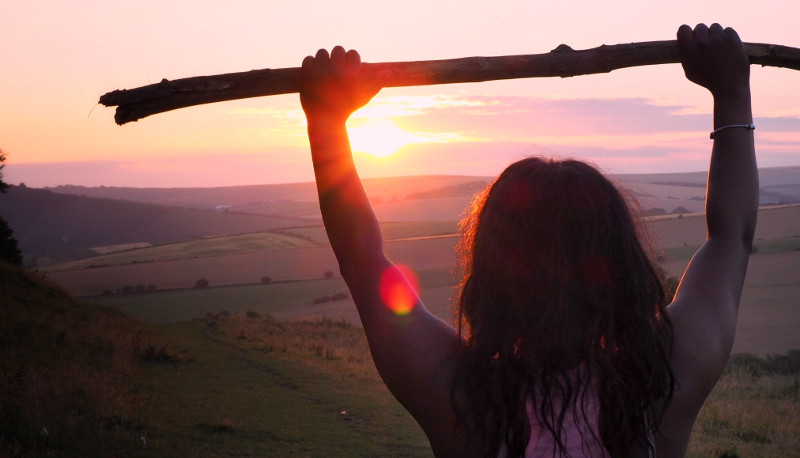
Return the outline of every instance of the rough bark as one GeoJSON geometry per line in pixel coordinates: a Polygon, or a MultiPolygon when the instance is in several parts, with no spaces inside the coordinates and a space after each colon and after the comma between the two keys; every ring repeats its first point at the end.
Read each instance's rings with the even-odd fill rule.
{"type": "MultiPolygon", "coordinates": [[[[384,87],[393,87],[459,83],[534,77],[569,77],[588,74],[605,73],[622,68],[680,62],[676,40],[608,45],[577,51],[564,44],[546,54],[487,57],[472,57],[443,60],[405,62],[365,63],[363,69],[366,78],[387,69],[391,74],[384,87]]],[[[170,81],[165,79],[158,83],[133,89],[112,91],[101,96],[100,103],[106,106],[116,106],[115,121],[121,125],[153,114],[196,105],[238,99],[297,92],[299,88],[299,68],[282,68],[186,78],[170,81]]],[[[800,70],[800,49],[780,45],[744,43],[752,64],[800,70]]]]}

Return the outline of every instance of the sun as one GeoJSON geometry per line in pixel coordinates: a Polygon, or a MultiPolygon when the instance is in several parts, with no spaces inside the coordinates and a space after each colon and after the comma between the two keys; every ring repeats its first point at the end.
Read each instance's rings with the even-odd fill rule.
{"type": "Polygon", "coordinates": [[[348,128],[351,147],[354,152],[362,153],[381,158],[387,157],[395,153],[405,146],[414,143],[424,141],[412,133],[406,131],[398,126],[392,121],[384,118],[385,119],[374,119],[354,120],[353,126],[348,128]]]}

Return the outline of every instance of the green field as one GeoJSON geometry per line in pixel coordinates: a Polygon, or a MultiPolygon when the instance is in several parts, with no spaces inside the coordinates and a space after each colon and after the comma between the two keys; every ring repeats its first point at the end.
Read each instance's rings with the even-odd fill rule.
{"type": "MultiPolygon", "coordinates": [[[[320,225],[287,228],[261,232],[218,237],[212,237],[190,241],[116,251],[111,253],[53,265],[41,268],[42,272],[55,272],[142,263],[149,263],[202,258],[263,251],[278,251],[327,245],[328,241],[324,227],[320,225]]],[[[457,231],[457,222],[388,222],[381,225],[385,240],[390,241],[421,237],[451,235],[457,231]]]]}
{"type": "MultiPolygon", "coordinates": [[[[362,329],[346,320],[326,319],[279,321],[254,308],[237,314],[209,312],[201,319],[156,325],[139,322],[110,308],[95,308],[82,305],[37,279],[0,271],[0,300],[13,306],[0,308],[0,404],[0,456],[193,456],[432,457],[426,438],[409,414],[394,400],[376,373],[362,329]]],[[[800,351],[777,358],[735,357],[703,409],[694,428],[687,457],[800,457],[800,382],[800,351]]],[[[164,314],[183,293],[195,299],[186,303],[189,310],[204,294],[253,290],[258,297],[273,287],[285,288],[281,299],[290,305],[297,297],[342,288],[341,279],[175,292],[173,299],[148,311],[151,321],[170,320],[164,314]]],[[[448,280],[447,270],[421,271],[421,283],[431,289],[448,280]]],[[[167,293],[140,294],[139,298],[154,298],[167,293]]]]}
{"type": "Polygon", "coordinates": [[[393,398],[379,379],[371,363],[364,340],[348,326],[332,322],[310,323],[299,329],[256,317],[241,317],[185,323],[159,328],[168,348],[178,348],[191,357],[191,362],[172,365],[154,364],[146,368],[153,383],[147,391],[149,399],[135,415],[152,420],[147,431],[146,456],[384,456],[415,457],[432,456],[426,438],[414,421],[393,398]],[[269,342],[263,338],[273,336],[269,342]]]}
{"type": "MultiPolygon", "coordinates": [[[[457,232],[458,226],[455,221],[445,221],[435,222],[386,222],[381,224],[381,229],[384,240],[387,241],[419,237],[434,236],[453,234],[457,232]]],[[[283,229],[279,231],[286,234],[303,236],[317,243],[324,244],[329,244],[328,239],[323,226],[310,226],[308,227],[283,229]]]]}
{"type": "MultiPolygon", "coordinates": [[[[391,396],[379,378],[372,364],[363,334],[359,329],[339,321],[280,322],[251,313],[184,323],[162,328],[163,336],[197,359],[173,368],[153,367],[157,381],[150,415],[164,420],[153,435],[154,448],[215,455],[318,456],[369,456],[432,457],[425,436],[413,420],[391,396]]],[[[720,382],[699,416],[687,456],[692,457],[725,456],[799,456],[800,427],[795,420],[800,413],[800,386],[796,375],[757,374],[733,365],[720,382]]]]}
{"type": "MultiPolygon", "coordinates": [[[[340,277],[328,279],[274,282],[267,284],[259,284],[148,292],[120,295],[85,297],[86,301],[94,304],[115,306],[126,313],[153,323],[165,323],[185,321],[223,311],[243,314],[249,311],[288,317],[329,316],[336,318],[347,318],[355,322],[357,318],[352,300],[348,299],[315,305],[314,300],[325,296],[329,297],[339,293],[347,293],[347,287],[340,277]],[[347,309],[340,313],[336,311],[340,309],[347,309]]],[[[452,273],[445,268],[417,272],[423,296],[429,291],[445,287],[449,288],[452,283],[452,273]]],[[[441,313],[450,313],[445,309],[441,313]]]]}
{"type": "MultiPolygon", "coordinates": [[[[0,456],[166,456],[431,457],[431,450],[421,429],[389,392],[377,374],[353,303],[340,276],[320,220],[312,183],[286,188],[288,194],[259,193],[240,200],[240,210],[259,214],[258,224],[269,218],[269,231],[192,240],[220,214],[205,214],[183,232],[183,243],[159,244],[146,236],[129,237],[132,249],[51,266],[34,273],[0,269],[0,456]],[[79,302],[45,280],[50,279],[83,299],[79,302]],[[209,280],[209,288],[193,288],[199,278],[209,280]],[[140,293],[122,294],[140,288],[140,293]]],[[[800,457],[800,351],[800,306],[800,205],[760,209],[756,239],[741,302],[733,359],[696,420],[687,457],[800,457]]],[[[457,221],[470,198],[475,177],[429,177],[418,179],[364,180],[381,223],[387,256],[417,273],[425,306],[446,321],[451,322],[457,221]]],[[[660,265],[670,276],[679,276],[705,237],[705,221],[700,213],[646,219],[656,255],[664,255],[660,265]]],[[[700,187],[646,183],[637,187],[649,207],[699,206],[700,187]]],[[[164,227],[162,217],[143,222],[164,227]]],[[[217,191],[209,190],[203,194],[218,200],[217,191]]],[[[64,223],[50,225],[62,232],[64,223]]]]}
{"type": "Polygon", "coordinates": [[[246,252],[263,251],[274,251],[315,246],[315,242],[278,232],[263,232],[202,239],[116,252],[50,266],[40,269],[45,272],[50,272],[66,270],[77,270],[107,266],[113,266],[138,263],[147,263],[186,259],[220,256],[246,252]]]}
{"type": "Polygon", "coordinates": [[[278,310],[305,306],[311,304],[315,298],[348,291],[341,278],[303,281],[292,281],[236,286],[149,292],[134,294],[85,298],[89,302],[101,305],[113,305],[128,314],[156,323],[179,322],[223,311],[243,313],[250,310],[260,313],[272,313],[278,310]]]}
{"type": "MultiPolygon", "coordinates": [[[[332,295],[344,291],[342,280],[325,280],[322,273],[329,271],[338,275],[336,263],[329,246],[318,246],[326,241],[322,225],[284,229],[279,233],[252,234],[248,236],[204,240],[187,245],[193,249],[182,251],[186,259],[148,263],[140,262],[93,269],[52,272],[50,276],[93,302],[117,306],[126,312],[153,322],[171,322],[185,320],[224,310],[243,313],[252,310],[287,319],[330,316],[358,322],[351,299],[313,305],[313,298],[332,295]],[[154,293],[98,296],[106,289],[114,291],[127,284],[154,284],[159,288],[154,293]],[[276,237],[296,246],[272,244],[279,249],[242,252],[244,241],[254,238],[264,246],[276,237]],[[212,287],[202,290],[191,289],[194,282],[201,277],[210,280],[212,287]],[[199,253],[208,253],[213,249],[230,249],[232,253],[198,258],[199,253]],[[256,284],[264,274],[274,281],[269,285],[256,284]]],[[[761,210],[755,244],[743,293],[734,351],[764,355],[800,348],[800,336],[795,332],[800,315],[797,299],[800,295],[800,206],[761,210]]],[[[387,251],[392,260],[409,265],[421,278],[421,295],[427,306],[445,320],[451,320],[450,300],[452,296],[455,237],[438,237],[455,229],[455,222],[383,223],[387,251]]],[[[659,218],[652,223],[651,232],[655,241],[663,246],[663,266],[670,276],[679,277],[704,237],[704,217],[698,216],[659,218]]],[[[174,245],[115,254],[142,257],[142,253],[176,253],[174,245]]]]}

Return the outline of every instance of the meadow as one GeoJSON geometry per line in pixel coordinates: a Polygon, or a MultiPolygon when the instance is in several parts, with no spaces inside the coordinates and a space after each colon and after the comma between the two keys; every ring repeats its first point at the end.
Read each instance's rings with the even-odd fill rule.
{"type": "MultiPolygon", "coordinates": [[[[125,312],[152,322],[176,322],[223,311],[243,313],[252,310],[288,319],[329,317],[357,322],[357,315],[350,299],[315,304],[313,299],[346,292],[345,284],[338,278],[338,268],[321,224],[251,234],[211,238],[177,244],[169,244],[109,254],[47,268],[47,275],[75,294],[93,303],[117,306],[125,312]],[[123,287],[155,285],[155,289],[136,294],[119,294],[123,287]],[[200,277],[209,280],[210,288],[194,289],[194,284],[200,277]],[[264,276],[271,278],[269,284],[259,283],[264,276]]],[[[800,336],[795,332],[800,321],[796,298],[800,296],[800,206],[762,207],[744,290],[734,351],[764,355],[800,348],[800,336]]],[[[450,301],[453,295],[456,234],[457,227],[454,221],[383,222],[387,253],[393,261],[408,265],[420,276],[422,301],[443,319],[451,320],[450,301]]],[[[656,257],[663,256],[661,265],[670,276],[679,277],[705,236],[705,222],[702,213],[649,218],[648,231],[652,239],[656,257]]]]}
{"type": "MultiPolygon", "coordinates": [[[[137,456],[432,456],[423,432],[388,392],[375,371],[356,312],[313,206],[288,194],[271,203],[252,203],[241,196],[242,208],[280,219],[275,210],[292,215],[285,226],[244,234],[194,238],[176,243],[135,243],[128,247],[97,247],[106,254],[41,268],[36,274],[0,274],[0,301],[16,307],[0,307],[0,403],[0,456],[100,455],[137,456]],[[198,278],[208,280],[208,287],[196,287],[198,278]],[[59,288],[79,297],[78,303],[59,288]]],[[[761,207],[755,244],[742,299],[734,355],[725,373],[696,422],[688,457],[800,456],[800,381],[800,308],[796,307],[800,291],[800,205],[761,207]]],[[[408,179],[370,183],[390,259],[409,266],[419,278],[421,297],[432,312],[451,321],[458,217],[470,198],[462,189],[474,189],[474,178],[461,177],[454,181],[438,177],[415,197],[408,179]]],[[[689,213],[646,218],[655,258],[669,276],[678,277],[706,236],[703,214],[689,213]]],[[[698,187],[644,183],[635,191],[665,205],[696,203],[698,187]]],[[[196,194],[176,194],[174,198],[199,199],[196,194]]]]}
{"type": "MultiPolygon", "coordinates": [[[[111,308],[90,306],[76,301],[57,287],[31,275],[0,267],[0,300],[13,306],[0,308],[0,456],[217,456],[432,457],[425,435],[406,411],[392,397],[375,371],[362,330],[347,320],[325,319],[283,321],[251,310],[240,313],[208,313],[202,318],[158,325],[147,324],[111,308]]],[[[746,355],[735,356],[698,418],[687,457],[799,456],[800,425],[795,421],[800,413],[800,351],[762,358],[746,355]]]]}

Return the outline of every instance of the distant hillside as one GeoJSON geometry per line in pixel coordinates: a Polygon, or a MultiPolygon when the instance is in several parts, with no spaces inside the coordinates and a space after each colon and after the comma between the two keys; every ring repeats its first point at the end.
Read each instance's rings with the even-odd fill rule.
{"type": "MultiPolygon", "coordinates": [[[[57,193],[204,209],[227,208],[238,211],[265,214],[271,214],[277,210],[282,215],[286,206],[280,206],[280,202],[307,203],[305,209],[297,213],[302,216],[314,211],[317,197],[313,182],[302,183],[204,188],[140,188],[61,186],[47,189],[57,193]]],[[[449,197],[459,197],[468,198],[494,177],[434,175],[410,177],[364,178],[364,185],[373,202],[449,197]]],[[[614,176],[618,181],[631,188],[641,199],[644,207],[664,206],[668,211],[677,206],[686,206],[686,202],[678,202],[673,200],[702,200],[707,172],[696,172],[652,174],[622,174],[614,176]]],[[[760,168],[759,175],[763,203],[800,203],[800,167],[760,168]]],[[[702,203],[689,203],[690,210],[702,209],[702,203]]]]}
{"type": "Polygon", "coordinates": [[[213,209],[219,207],[248,205],[277,200],[316,200],[317,196],[314,183],[301,183],[270,185],[258,185],[206,188],[149,188],[109,187],[105,186],[95,187],[68,185],[46,188],[56,193],[101,198],[124,200],[135,202],[157,204],[195,208],[213,209]]]}
{"type": "MultiPolygon", "coordinates": [[[[762,204],[789,203],[800,203],[800,166],[791,166],[787,167],[759,168],[760,200],[762,204]]],[[[651,174],[626,174],[618,175],[617,178],[624,183],[628,183],[634,190],[642,189],[642,185],[648,185],[667,186],[675,188],[698,188],[701,196],[703,192],[707,178],[707,171],[700,172],[651,174]]]]}
{"type": "MultiPolygon", "coordinates": [[[[92,255],[88,248],[113,245],[170,243],[211,236],[228,235],[318,224],[320,218],[315,187],[310,183],[303,183],[212,188],[132,188],[61,186],[47,190],[13,187],[7,195],[0,196],[0,214],[12,227],[29,266],[38,254],[36,265],[42,265],[50,261],[67,261],[92,255]]],[[[425,176],[364,179],[364,184],[380,221],[457,221],[475,193],[490,181],[490,177],[432,175],[425,176]]],[[[703,211],[706,172],[664,174],[618,175],[617,180],[631,189],[643,210],[656,214],[703,211]]],[[[763,168],[759,172],[762,204],[800,203],[800,167],[763,168]]]]}
{"type": "MultiPolygon", "coordinates": [[[[698,171],[696,172],[671,173],[631,174],[622,174],[616,175],[620,180],[626,182],[649,183],[654,184],[663,183],[679,183],[689,185],[705,185],[707,177],[707,171],[698,171]]],[[[800,185],[800,166],[787,166],[785,167],[773,167],[759,168],[759,176],[760,184],[767,187],[790,184],[800,185]]]]}
{"type": "Polygon", "coordinates": [[[263,215],[181,208],[163,205],[146,204],[120,200],[104,199],[56,193],[46,190],[13,186],[0,199],[0,214],[13,229],[21,250],[29,262],[34,255],[45,256],[61,262],[90,255],[89,248],[102,246],[143,242],[154,244],[168,243],[197,238],[268,230],[273,228],[308,225],[308,220],[263,215]]]}
{"type": "MultiPolygon", "coordinates": [[[[317,203],[316,185],[312,182],[300,183],[256,185],[206,188],[136,188],[99,186],[91,187],[69,185],[45,188],[57,193],[93,197],[127,200],[137,202],[169,205],[196,208],[212,209],[220,207],[251,208],[268,206],[276,202],[285,201],[303,202],[310,201],[317,203]]],[[[430,192],[449,187],[458,186],[463,183],[479,181],[488,182],[489,178],[477,177],[437,175],[428,176],[371,178],[364,179],[363,183],[371,198],[381,200],[402,199],[411,194],[430,192]]]]}

